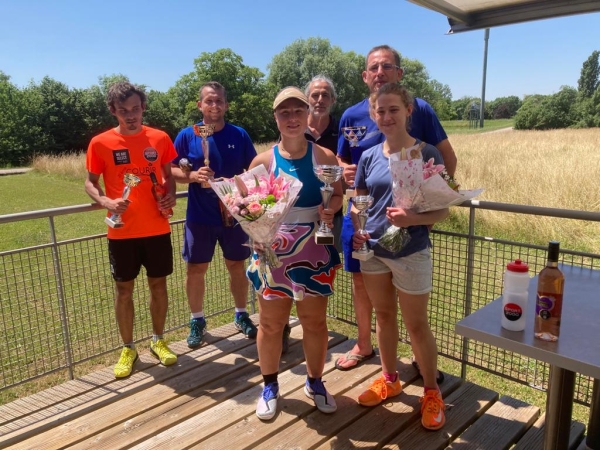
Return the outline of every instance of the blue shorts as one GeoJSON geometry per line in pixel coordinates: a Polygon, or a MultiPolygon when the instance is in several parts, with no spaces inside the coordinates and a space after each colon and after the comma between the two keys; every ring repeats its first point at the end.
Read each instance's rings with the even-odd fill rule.
{"type": "Polygon", "coordinates": [[[240,261],[248,259],[251,253],[251,248],[243,244],[248,243],[248,237],[241,227],[237,223],[234,227],[215,226],[192,223],[185,221],[185,227],[184,244],[183,246],[182,255],[185,262],[195,264],[206,263],[212,261],[217,241],[221,247],[224,258],[233,261],[240,261]]]}
{"type": "Polygon", "coordinates": [[[348,272],[355,273],[360,272],[360,261],[352,257],[353,247],[353,237],[355,230],[350,215],[346,214],[344,217],[341,238],[344,260],[344,270],[348,272]]]}

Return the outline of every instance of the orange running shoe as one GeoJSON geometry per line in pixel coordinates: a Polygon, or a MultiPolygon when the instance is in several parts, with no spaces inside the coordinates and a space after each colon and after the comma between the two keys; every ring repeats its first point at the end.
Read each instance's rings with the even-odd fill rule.
{"type": "Polygon", "coordinates": [[[373,381],[369,389],[363,392],[358,398],[358,403],[364,406],[375,406],[379,404],[384,400],[398,395],[403,391],[398,376],[395,382],[386,382],[386,381],[383,375],[382,376],[373,381]]]}
{"type": "Polygon", "coordinates": [[[421,408],[422,418],[422,423],[423,427],[429,430],[437,430],[443,427],[445,423],[445,404],[442,398],[441,392],[434,390],[430,390],[419,400],[422,404],[421,408]]]}

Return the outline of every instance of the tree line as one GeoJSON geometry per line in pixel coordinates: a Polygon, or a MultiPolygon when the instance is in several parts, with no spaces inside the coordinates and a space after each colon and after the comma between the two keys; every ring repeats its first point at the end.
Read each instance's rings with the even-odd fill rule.
{"type": "MultiPolygon", "coordinates": [[[[339,97],[332,112],[339,117],[344,110],[367,96],[368,91],[362,79],[366,56],[351,51],[346,52],[322,38],[298,39],[272,58],[267,76],[258,69],[244,64],[242,57],[229,49],[221,49],[211,53],[205,52],[195,59],[193,71],[183,76],[165,92],[154,90],[147,91],[148,102],[144,120],[146,124],[166,131],[173,139],[182,128],[202,119],[196,105],[200,86],[207,81],[215,80],[226,86],[229,103],[228,120],[246,129],[255,143],[276,140],[277,132],[271,109],[272,101],[279,89],[289,85],[304,87],[315,74],[325,74],[333,80],[339,97]]],[[[121,74],[100,77],[98,83],[84,89],[75,89],[49,77],[20,89],[12,83],[8,75],[0,71],[0,165],[27,165],[36,154],[55,154],[84,151],[93,136],[116,125],[116,121],[106,107],[105,98],[108,87],[116,81],[127,80],[144,87],[143,80],[129,80],[121,74]]],[[[563,87],[555,96],[530,96],[523,101],[515,96],[499,98],[485,103],[485,117],[490,119],[516,117],[518,126],[535,127],[551,125],[555,128],[562,119],[566,125],[597,126],[600,122],[600,93],[598,89],[598,52],[594,52],[583,66],[579,89],[563,87]],[[563,108],[569,101],[577,103],[577,115],[563,114],[563,108]],[[547,121],[548,110],[562,111],[557,117],[547,121]]],[[[413,94],[426,100],[432,105],[441,120],[468,119],[470,106],[481,101],[475,97],[466,97],[453,101],[450,87],[431,78],[422,62],[402,57],[403,83],[413,94]]]]}

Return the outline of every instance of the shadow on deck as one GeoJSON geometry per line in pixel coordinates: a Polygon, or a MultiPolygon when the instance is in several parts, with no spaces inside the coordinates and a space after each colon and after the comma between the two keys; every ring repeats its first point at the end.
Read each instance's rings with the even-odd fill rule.
{"type": "MultiPolygon", "coordinates": [[[[403,394],[374,408],[360,407],[355,399],[380,372],[379,359],[375,358],[348,373],[335,370],[334,361],[352,347],[354,342],[341,335],[331,332],[324,376],[327,388],[336,398],[339,410],[333,415],[321,414],[303,392],[306,373],[301,342],[302,328],[293,326],[289,352],[282,358],[279,377],[281,398],[277,417],[268,422],[262,422],[253,414],[262,385],[255,342],[244,338],[231,324],[210,331],[203,346],[192,351],[182,342],[172,343],[171,348],[180,355],[176,366],[162,368],[150,354],[142,354],[131,378],[115,381],[111,367],[0,407],[0,448],[116,448],[289,449],[351,449],[355,448],[422,449],[509,449],[514,443],[518,449],[542,449],[543,423],[539,408],[449,375],[441,386],[447,406],[445,427],[438,431],[426,431],[420,426],[420,399],[423,384],[407,360],[400,361],[398,367],[404,388],[403,394]]],[[[573,421],[570,448],[577,448],[583,439],[584,425],[573,421]]]]}

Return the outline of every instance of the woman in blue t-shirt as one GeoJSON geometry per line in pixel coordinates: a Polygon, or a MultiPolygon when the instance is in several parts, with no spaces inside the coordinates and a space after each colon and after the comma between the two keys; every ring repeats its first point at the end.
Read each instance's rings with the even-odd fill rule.
{"type": "MultiPolygon", "coordinates": [[[[399,303],[403,319],[411,340],[413,350],[424,380],[424,395],[421,400],[422,423],[425,428],[436,430],[445,424],[444,403],[436,380],[437,368],[437,345],[428,323],[427,309],[429,294],[432,289],[432,268],[430,250],[429,225],[444,219],[448,214],[448,209],[419,213],[392,206],[392,182],[389,166],[389,155],[405,149],[410,150],[419,146],[420,141],[410,136],[408,132],[413,104],[411,96],[404,87],[394,83],[388,83],[372,94],[370,100],[371,116],[385,137],[384,142],[364,152],[358,165],[355,184],[357,195],[371,195],[375,200],[369,209],[365,236],[356,231],[353,237],[353,245],[356,250],[367,240],[375,255],[366,261],[361,261],[361,271],[368,294],[376,314],[378,343],[380,351],[383,373],[357,400],[363,406],[375,406],[387,398],[399,395],[402,390],[396,369],[398,336],[397,309],[399,303]],[[407,228],[411,239],[398,253],[391,253],[380,246],[378,240],[390,225],[407,228]]],[[[422,153],[424,161],[433,158],[436,163],[443,162],[438,150],[429,144],[424,146],[422,153]]],[[[352,215],[355,230],[359,229],[357,211],[353,206],[352,215]]]]}

